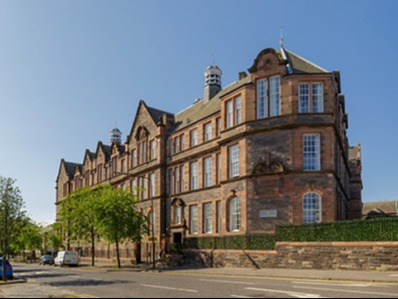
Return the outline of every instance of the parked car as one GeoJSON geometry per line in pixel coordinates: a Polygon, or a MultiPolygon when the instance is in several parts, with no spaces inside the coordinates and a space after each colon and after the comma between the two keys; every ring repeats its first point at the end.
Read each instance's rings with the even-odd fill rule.
{"type": "Polygon", "coordinates": [[[40,257],[39,265],[54,265],[54,257],[50,255],[44,255],[40,257]]]}
{"type": "MultiPolygon", "coordinates": [[[[8,261],[9,260],[5,260],[5,263],[6,275],[8,279],[13,279],[13,269],[11,265],[8,261]]],[[[3,269],[2,267],[3,263],[3,259],[4,258],[0,257],[0,278],[2,281],[3,277],[3,269]]]]}
{"type": "Polygon", "coordinates": [[[78,266],[79,264],[79,257],[77,252],[69,251],[61,251],[59,252],[58,252],[57,256],[54,261],[54,265],[56,266],[60,266],[62,267],[66,265],[71,266],[78,266]]]}

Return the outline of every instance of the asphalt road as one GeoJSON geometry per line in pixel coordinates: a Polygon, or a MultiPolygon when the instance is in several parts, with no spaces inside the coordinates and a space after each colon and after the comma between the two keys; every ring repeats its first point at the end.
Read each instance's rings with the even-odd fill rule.
{"type": "Polygon", "coordinates": [[[0,286],[0,295],[9,298],[42,298],[57,297],[114,298],[220,298],[352,298],[398,298],[398,284],[368,283],[353,283],[337,281],[327,281],[313,280],[228,276],[200,274],[194,270],[182,274],[177,271],[166,271],[161,273],[145,272],[106,272],[99,270],[90,270],[82,268],[56,268],[47,266],[29,265],[14,265],[16,276],[28,278],[28,282],[23,284],[4,285],[0,286]]]}

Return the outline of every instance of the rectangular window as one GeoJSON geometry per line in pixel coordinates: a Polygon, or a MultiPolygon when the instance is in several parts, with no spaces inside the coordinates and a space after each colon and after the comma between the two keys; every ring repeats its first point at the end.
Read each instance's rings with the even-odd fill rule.
{"type": "Polygon", "coordinates": [[[226,121],[226,127],[229,128],[233,127],[234,123],[233,122],[233,101],[231,100],[226,103],[226,121]]]}
{"type": "Polygon", "coordinates": [[[170,195],[175,194],[174,185],[175,184],[174,179],[174,171],[173,169],[169,169],[168,173],[169,179],[169,193],[172,194],[170,195]]]}
{"type": "Polygon", "coordinates": [[[177,168],[174,168],[175,180],[175,187],[176,191],[175,193],[177,194],[181,192],[181,185],[180,174],[179,167],[175,167],[177,168]]]}
{"type": "Polygon", "coordinates": [[[149,198],[151,198],[155,197],[155,191],[156,181],[156,177],[155,173],[151,173],[149,177],[149,186],[150,184],[149,191],[149,198]]]}
{"type": "Polygon", "coordinates": [[[268,84],[268,80],[266,79],[262,79],[257,81],[257,117],[258,119],[267,118],[268,116],[268,92],[267,88],[268,84]]]}
{"type": "Polygon", "coordinates": [[[213,215],[212,203],[207,203],[203,205],[204,211],[204,233],[208,234],[213,232],[213,215]]]}
{"type": "Polygon", "coordinates": [[[117,174],[118,169],[117,164],[117,157],[113,157],[115,158],[112,158],[112,174],[113,176],[117,174]]]}
{"type": "Polygon", "coordinates": [[[150,143],[150,160],[155,160],[156,158],[156,140],[152,140],[150,143]]]}
{"type": "Polygon", "coordinates": [[[137,195],[136,184],[136,180],[134,179],[130,181],[130,185],[131,191],[133,195],[137,195]]]}
{"type": "Polygon", "coordinates": [[[147,162],[147,147],[148,145],[146,141],[144,141],[139,144],[139,165],[143,164],[147,162]]]}
{"type": "Polygon", "coordinates": [[[304,135],[303,140],[303,150],[304,166],[304,170],[307,171],[317,171],[321,170],[321,154],[320,135],[318,134],[313,134],[309,135],[304,135]]]}
{"type": "Polygon", "coordinates": [[[324,92],[323,83],[311,83],[313,84],[305,83],[299,83],[299,113],[324,113],[324,92]]]}
{"type": "Polygon", "coordinates": [[[132,166],[133,168],[137,167],[137,150],[135,149],[133,150],[132,151],[132,166]]]}
{"type": "Polygon", "coordinates": [[[309,84],[307,83],[300,83],[299,86],[299,113],[308,113],[310,112],[309,93],[309,84]]]}
{"type": "Polygon", "coordinates": [[[98,173],[97,171],[98,177],[98,182],[102,182],[103,180],[103,166],[101,163],[98,167],[98,173]]]}
{"type": "Polygon", "coordinates": [[[178,206],[174,208],[174,224],[182,224],[182,207],[180,206],[178,206]]]}
{"type": "Polygon", "coordinates": [[[213,158],[208,158],[204,160],[204,187],[211,187],[213,184],[213,158]]]}
{"type": "Polygon", "coordinates": [[[238,125],[242,123],[242,99],[240,95],[239,97],[235,98],[235,125],[238,125]]]}
{"type": "Polygon", "coordinates": [[[281,114],[280,95],[280,79],[279,75],[274,77],[270,78],[270,115],[271,117],[278,116],[281,114]]]}
{"type": "Polygon", "coordinates": [[[208,123],[204,125],[204,141],[206,142],[212,140],[212,124],[210,123],[208,123]]]}
{"type": "Polygon", "coordinates": [[[192,163],[191,163],[190,167],[191,185],[191,190],[197,190],[199,186],[198,183],[198,162],[194,162],[192,163]]]}
{"type": "Polygon", "coordinates": [[[316,83],[312,84],[312,94],[313,112],[316,113],[323,113],[324,111],[324,98],[323,84],[321,83],[316,83]]]}
{"type": "Polygon", "coordinates": [[[139,199],[141,200],[145,200],[146,198],[146,194],[145,190],[147,190],[145,183],[146,183],[146,179],[142,177],[139,177],[138,179],[139,187],[138,185],[139,189],[139,199]]]}
{"type": "Polygon", "coordinates": [[[185,138],[183,133],[180,137],[180,147],[181,151],[184,151],[185,149],[185,138]]]}
{"type": "Polygon", "coordinates": [[[219,137],[221,134],[221,118],[217,118],[216,121],[216,137],[219,137]]]}
{"type": "Polygon", "coordinates": [[[124,158],[121,162],[121,172],[124,173],[126,172],[126,161],[124,158]]]}
{"type": "Polygon", "coordinates": [[[229,177],[232,178],[239,177],[239,145],[236,145],[229,148],[229,177]]]}
{"type": "Polygon", "coordinates": [[[198,222],[199,218],[198,217],[198,206],[196,205],[192,205],[194,206],[190,206],[190,234],[198,234],[198,222]]]}
{"type": "Polygon", "coordinates": [[[198,144],[198,131],[199,130],[195,129],[190,132],[191,142],[191,147],[197,146],[198,144]]]}

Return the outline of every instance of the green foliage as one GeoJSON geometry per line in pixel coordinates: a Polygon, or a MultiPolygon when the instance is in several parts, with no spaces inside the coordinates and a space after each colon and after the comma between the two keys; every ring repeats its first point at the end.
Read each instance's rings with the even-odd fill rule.
{"type": "Polygon", "coordinates": [[[182,249],[210,249],[233,250],[273,250],[276,242],[349,242],[372,241],[380,242],[385,241],[398,241],[398,218],[391,217],[378,219],[347,221],[302,225],[288,225],[278,226],[275,235],[265,235],[261,234],[255,235],[250,235],[215,237],[187,238],[182,248],[181,247],[171,248],[174,252],[181,252],[182,249]]]}
{"type": "Polygon", "coordinates": [[[19,252],[27,250],[33,251],[38,249],[42,249],[43,242],[43,238],[42,234],[41,229],[37,224],[33,222],[30,218],[26,217],[27,218],[22,219],[19,225],[17,237],[15,239],[10,245],[11,249],[15,252],[19,252]]]}
{"type": "Polygon", "coordinates": [[[347,242],[370,241],[398,241],[398,218],[390,217],[392,218],[384,218],[364,220],[346,221],[328,223],[312,224],[296,226],[290,225],[282,226],[278,226],[276,237],[277,241],[304,242],[347,242]]]}

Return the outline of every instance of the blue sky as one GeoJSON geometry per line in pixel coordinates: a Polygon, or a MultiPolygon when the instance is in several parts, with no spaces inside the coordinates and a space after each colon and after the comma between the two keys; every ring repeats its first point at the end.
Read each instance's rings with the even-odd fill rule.
{"type": "Polygon", "coordinates": [[[17,179],[30,214],[37,222],[54,220],[55,182],[61,158],[81,164],[86,147],[94,151],[99,140],[108,142],[110,130],[117,124],[125,136],[130,130],[139,100],[144,99],[148,105],[175,113],[186,108],[197,98],[203,96],[204,70],[212,61],[212,54],[223,71],[223,86],[237,80],[239,71],[247,70],[262,48],[279,48],[280,29],[283,25],[286,48],[329,70],[340,69],[349,117],[349,136],[351,145],[362,142],[363,156],[364,201],[398,199],[398,160],[395,153],[398,146],[397,129],[398,45],[397,22],[398,1],[254,1],[215,0],[197,1],[152,1],[58,0],[0,0],[0,125],[1,131],[0,174],[17,179]]]}

